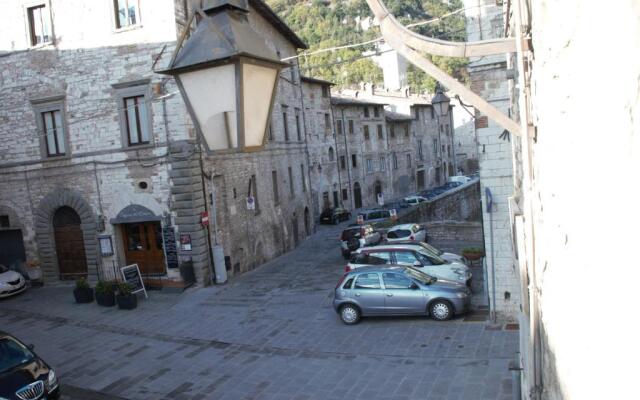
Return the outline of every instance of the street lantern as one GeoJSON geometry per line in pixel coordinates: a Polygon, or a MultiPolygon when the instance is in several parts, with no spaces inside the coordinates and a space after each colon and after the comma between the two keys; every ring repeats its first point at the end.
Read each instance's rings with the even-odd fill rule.
{"type": "Polygon", "coordinates": [[[263,37],[250,26],[247,16],[249,9],[247,0],[205,0],[202,9],[198,10],[201,18],[194,31],[181,47],[183,37],[178,44],[168,68],[160,72],[174,77],[198,132],[204,140],[209,151],[256,151],[263,147],[275,96],[279,73],[285,64],[279,60],[275,51],[268,46],[263,37]]]}
{"type": "Polygon", "coordinates": [[[446,96],[443,92],[442,88],[438,85],[436,90],[436,94],[431,101],[432,105],[435,109],[436,113],[439,117],[445,117],[448,112],[450,104],[450,98],[446,96]]]}

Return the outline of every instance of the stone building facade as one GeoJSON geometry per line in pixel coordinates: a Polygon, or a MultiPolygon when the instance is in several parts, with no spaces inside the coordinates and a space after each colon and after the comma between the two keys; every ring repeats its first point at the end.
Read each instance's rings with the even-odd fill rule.
{"type": "MultiPolygon", "coordinates": [[[[491,306],[500,320],[516,320],[520,302],[518,276],[515,264],[511,233],[510,198],[513,194],[513,177],[512,150],[513,142],[510,134],[493,121],[476,111],[473,126],[477,138],[479,167],[483,208],[483,215],[488,291],[490,305],[495,295],[495,307],[491,306]]],[[[503,55],[475,58],[470,58],[468,68],[471,89],[505,114],[509,114],[509,83],[507,77],[507,58],[503,55]]],[[[502,7],[489,0],[484,0],[481,7],[477,7],[477,2],[466,1],[467,41],[473,41],[504,37],[504,24],[502,14],[502,7]]]]}
{"type": "MultiPolygon", "coordinates": [[[[262,152],[230,156],[208,155],[200,150],[199,141],[174,81],[154,72],[166,62],[186,24],[185,2],[176,0],[130,1],[126,10],[117,6],[123,2],[41,1],[12,0],[0,5],[3,22],[0,33],[0,187],[0,262],[8,263],[21,259],[42,269],[45,281],[87,276],[91,279],[111,278],[120,266],[137,262],[146,276],[163,281],[180,280],[179,264],[192,261],[198,282],[212,282],[210,242],[223,244],[228,274],[241,273],[296,246],[313,228],[305,137],[297,122],[303,106],[300,80],[296,63],[281,72],[272,118],[269,141],[262,152]],[[202,212],[213,212],[211,193],[215,193],[217,232],[201,223],[202,212]],[[256,210],[247,210],[246,197],[250,193],[257,198],[256,210]]],[[[250,0],[249,22],[284,59],[306,45],[260,0],[250,0]]]]}

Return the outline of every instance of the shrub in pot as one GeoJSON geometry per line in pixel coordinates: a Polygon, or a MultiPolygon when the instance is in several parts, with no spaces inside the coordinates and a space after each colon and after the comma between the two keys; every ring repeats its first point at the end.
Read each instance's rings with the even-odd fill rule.
{"type": "Polygon", "coordinates": [[[94,298],[94,294],[93,290],[89,285],[89,284],[84,277],[76,280],[76,286],[73,292],[76,303],[89,303],[93,302],[94,298]]]}
{"type": "Polygon", "coordinates": [[[99,281],[96,285],[95,289],[95,293],[96,301],[99,305],[103,306],[110,307],[115,305],[114,284],[113,282],[105,281],[99,281]]]}
{"type": "Polygon", "coordinates": [[[137,298],[136,294],[131,293],[131,288],[129,284],[125,282],[119,284],[117,289],[116,300],[120,309],[130,310],[137,308],[137,298]]]}
{"type": "Polygon", "coordinates": [[[485,253],[484,254],[484,249],[476,247],[467,247],[462,250],[462,256],[466,258],[467,260],[474,261],[478,260],[483,257],[484,257],[485,253]]]}

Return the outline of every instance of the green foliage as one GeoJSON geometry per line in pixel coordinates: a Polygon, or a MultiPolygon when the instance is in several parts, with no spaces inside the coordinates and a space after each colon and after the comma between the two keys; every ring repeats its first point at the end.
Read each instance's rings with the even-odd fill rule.
{"type": "Polygon", "coordinates": [[[117,287],[118,295],[122,296],[126,296],[131,294],[131,287],[128,283],[124,282],[120,283],[119,283],[117,287]]]}
{"type": "Polygon", "coordinates": [[[95,290],[96,294],[107,294],[114,293],[114,285],[115,283],[111,281],[99,281],[96,285],[95,290]]]}
{"type": "MultiPolygon", "coordinates": [[[[310,47],[309,52],[316,50],[363,42],[374,39],[380,36],[379,28],[375,27],[365,30],[360,22],[367,18],[372,18],[372,14],[365,0],[266,0],[274,10],[310,47]]],[[[381,84],[383,79],[382,70],[369,58],[362,58],[364,52],[374,52],[376,48],[375,43],[354,48],[342,49],[301,57],[299,61],[303,74],[328,80],[342,86],[353,86],[363,81],[381,84]]],[[[442,16],[462,7],[461,0],[388,0],[384,3],[403,24],[422,21],[442,16]]],[[[435,22],[413,28],[416,32],[441,39],[457,41],[465,41],[465,21],[462,13],[435,22]]],[[[439,67],[461,80],[466,81],[466,59],[456,59],[441,57],[433,57],[432,61],[439,67]]],[[[415,92],[432,91],[435,87],[435,81],[417,68],[410,66],[408,73],[408,82],[415,92]]]]}
{"type": "Polygon", "coordinates": [[[81,277],[75,281],[76,288],[81,289],[86,289],[90,288],[89,284],[86,279],[87,278],[81,277]]]}

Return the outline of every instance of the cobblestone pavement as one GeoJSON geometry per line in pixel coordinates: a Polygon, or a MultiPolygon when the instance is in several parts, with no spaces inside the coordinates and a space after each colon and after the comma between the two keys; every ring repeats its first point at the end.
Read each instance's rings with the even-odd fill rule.
{"type": "Polygon", "coordinates": [[[48,287],[33,289],[17,297],[0,301],[0,327],[35,345],[36,351],[56,369],[64,384],[128,399],[417,399],[511,399],[511,383],[508,365],[517,350],[518,334],[484,322],[469,322],[475,318],[459,318],[442,323],[425,318],[369,318],[354,326],[342,325],[331,306],[332,291],[346,264],[339,254],[337,239],[339,228],[322,226],[318,232],[295,250],[222,286],[210,288],[193,288],[181,294],[154,292],[133,311],[74,304],[70,287],[48,287]]]}

